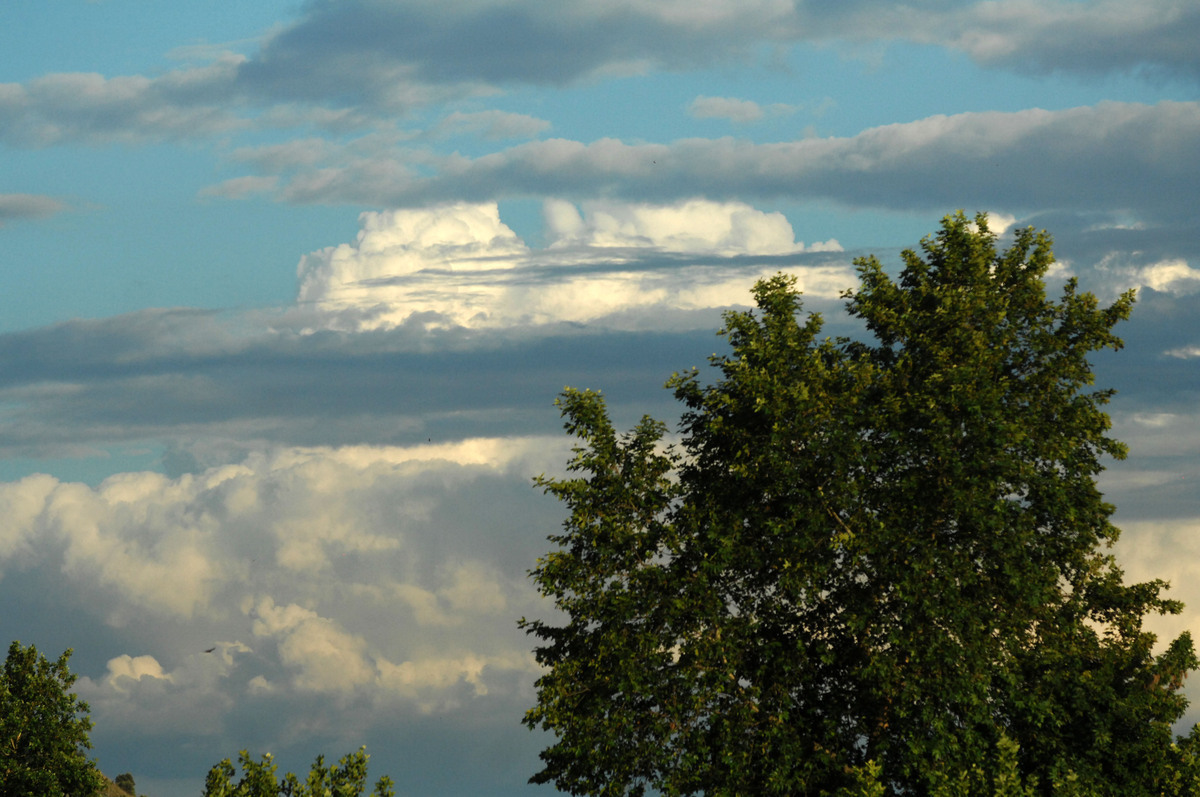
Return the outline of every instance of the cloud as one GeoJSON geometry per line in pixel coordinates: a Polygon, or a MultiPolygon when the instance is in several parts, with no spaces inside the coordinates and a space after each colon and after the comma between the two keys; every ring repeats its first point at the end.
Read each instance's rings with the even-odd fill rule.
{"type": "Polygon", "coordinates": [[[541,604],[523,574],[556,523],[528,486],[532,473],[560,468],[567,454],[565,441],[511,437],[405,447],[263,448],[234,461],[175,478],[153,473],[120,473],[93,488],[40,475],[0,485],[0,506],[6,510],[0,553],[0,591],[16,572],[59,581],[58,594],[95,620],[119,628],[135,621],[154,647],[110,657],[104,676],[81,680],[81,694],[92,702],[98,723],[147,716],[146,731],[223,733],[238,701],[276,699],[288,694],[318,694],[380,706],[408,705],[436,713],[492,693],[510,699],[517,680],[528,685],[535,667],[513,619],[541,604]],[[492,500],[466,505],[458,499],[465,490],[492,500]]]}
{"type": "Polygon", "coordinates": [[[185,139],[222,134],[247,127],[249,123],[237,114],[238,96],[232,84],[240,57],[228,53],[210,65],[173,71],[158,77],[131,76],[107,77],[93,73],[50,74],[35,79],[26,84],[0,83],[0,141],[12,146],[39,147],[78,142],[101,144],[185,139]]]}
{"type": "Polygon", "coordinates": [[[1190,5],[1168,0],[1131,4],[1108,0],[1093,2],[963,2],[932,0],[901,5],[874,0],[833,4],[794,3],[768,0],[735,3],[722,0],[688,3],[629,0],[612,3],[566,0],[549,9],[530,0],[459,3],[453,9],[431,2],[388,4],[358,0],[335,2],[313,2],[305,16],[267,41],[260,54],[242,67],[245,81],[305,98],[341,96],[360,102],[385,102],[397,79],[464,90],[518,83],[564,85],[589,77],[659,69],[682,70],[747,58],[757,44],[906,40],[961,49],[981,64],[1022,71],[1069,71],[1091,75],[1117,70],[1157,70],[1194,78],[1200,75],[1200,58],[1192,45],[1200,28],[1200,13],[1190,5]]]}
{"type": "Polygon", "coordinates": [[[1119,71],[1159,73],[1194,79],[1200,77],[1200,58],[1193,44],[1200,32],[1200,10],[1194,4],[1163,0],[1152,0],[1134,5],[1110,0],[1095,2],[1031,2],[1027,0],[1011,0],[1007,2],[984,2],[968,4],[927,27],[925,35],[915,26],[904,30],[906,35],[959,48],[983,65],[1036,73],[1065,72],[1098,75],[1119,71]]]}
{"type": "MultiPolygon", "coordinates": [[[[572,204],[561,200],[548,200],[543,208],[550,248],[569,246],[607,247],[647,247],[673,252],[727,256],[746,255],[780,255],[805,251],[805,244],[796,242],[791,224],[781,212],[765,213],[741,202],[716,202],[692,199],[665,205],[594,200],[583,203],[582,218],[572,204]]],[[[835,241],[811,246],[808,251],[841,251],[835,241]]]]}
{"type": "Polygon", "coordinates": [[[185,731],[193,737],[217,737],[226,731],[224,718],[235,706],[235,698],[226,691],[231,673],[249,648],[239,643],[227,643],[210,653],[196,651],[185,657],[174,669],[168,670],[155,656],[122,654],[108,660],[105,674],[96,679],[83,675],[76,683],[76,692],[89,703],[94,721],[99,717],[135,737],[159,738],[179,735],[185,731]]]}
{"type": "Polygon", "coordinates": [[[746,123],[758,121],[763,117],[763,110],[756,102],[732,98],[704,96],[698,96],[690,103],[688,110],[693,117],[702,119],[709,118],[722,118],[738,123],[746,123]]]}
{"type": "Polygon", "coordinates": [[[271,193],[276,187],[279,181],[278,177],[272,176],[245,176],[227,180],[215,185],[206,187],[199,192],[200,197],[219,197],[227,199],[244,199],[257,194],[271,193]]]}
{"type": "Polygon", "coordinates": [[[197,312],[144,312],[108,319],[72,321],[44,329],[0,336],[0,354],[7,366],[0,378],[0,451],[7,457],[96,457],[121,444],[184,446],[186,456],[171,456],[172,473],[193,471],[194,440],[208,441],[220,450],[198,457],[201,466],[263,441],[292,444],[399,443],[495,435],[498,428],[528,432],[557,428],[549,404],[564,384],[658,385],[682,357],[693,365],[709,348],[719,313],[672,314],[664,309],[615,324],[608,331],[561,324],[470,329],[448,327],[442,317],[418,316],[397,328],[379,324],[370,335],[325,330],[331,325],[372,328],[372,314],[350,307],[340,322],[335,311],[305,308],[225,318],[197,312]],[[486,385],[486,390],[463,389],[464,374],[469,386],[486,385]]]}
{"type": "Polygon", "coordinates": [[[930,211],[963,206],[1001,208],[1012,214],[1071,208],[1076,212],[1124,212],[1145,219],[1182,219],[1195,202],[1200,168],[1192,154],[1200,142],[1200,103],[1164,102],[1154,105],[1107,102],[1059,111],[973,112],[877,127],[847,138],[824,138],[762,144],[731,138],[682,140],[671,143],[630,143],[608,138],[586,143],[559,138],[530,142],[471,159],[460,156],[422,159],[420,169],[437,171],[424,177],[406,163],[404,152],[354,155],[293,178],[281,189],[281,197],[292,202],[340,202],[416,207],[453,202],[486,202],[509,197],[607,198],[665,204],[699,196],[714,200],[832,201],[848,207],[930,211]]]}
{"type": "Polygon", "coordinates": [[[513,138],[533,138],[551,127],[550,122],[527,115],[494,110],[467,113],[455,111],[444,118],[433,130],[433,136],[449,136],[467,134],[477,135],[489,140],[497,140],[513,138]]]}
{"type": "Polygon", "coordinates": [[[1130,289],[1147,288],[1159,292],[1183,295],[1200,292],[1200,270],[1192,267],[1183,259],[1171,259],[1144,265],[1128,262],[1126,253],[1110,253],[1094,267],[1104,281],[1108,290],[1114,293],[1130,289]]]}
{"type": "MultiPolygon", "coordinates": [[[[1126,580],[1133,583],[1164,579],[1172,585],[1167,597],[1184,602],[1184,612],[1178,615],[1147,618],[1147,628],[1158,636],[1158,650],[1185,631],[1194,632],[1200,625],[1200,556],[1197,533],[1200,529],[1200,515],[1187,518],[1173,518],[1169,520],[1143,520],[1122,522],[1123,534],[1114,547],[1114,553],[1125,573],[1126,580]]],[[[1195,705],[1187,714],[1189,723],[1200,721],[1195,705]]]]}
{"type": "MultiPolygon", "coordinates": [[[[694,70],[720,63],[752,61],[765,45],[905,40],[962,50],[982,65],[1020,71],[1102,74],[1117,70],[1200,78],[1200,58],[1193,44],[1200,32],[1200,9],[1171,0],[1033,3],[1028,0],[971,3],[936,0],[899,5],[871,0],[834,4],[798,4],[779,0],[676,2],[563,0],[550,9],[532,0],[456,3],[453,8],[427,0],[397,4],[367,0],[321,0],[307,4],[298,20],[263,37],[258,51],[247,55],[201,47],[186,53],[202,60],[152,77],[77,73],[45,75],[23,84],[0,84],[0,140],[12,146],[39,147],[78,142],[97,144],[205,138],[261,127],[312,127],[342,131],[389,127],[396,117],[439,102],[490,96],[510,86],[555,86],[655,70],[694,70]]],[[[458,119],[451,124],[476,126],[486,138],[529,137],[545,130],[538,120],[486,110],[493,118],[458,119]]],[[[746,100],[702,96],[693,103],[692,113],[748,122],[765,110],[746,100]]]]}
{"type": "Polygon", "coordinates": [[[44,196],[28,194],[0,194],[0,228],[9,221],[18,220],[47,218],[65,210],[67,206],[59,200],[44,196]]]}
{"type": "MultiPolygon", "coordinates": [[[[316,305],[335,326],[351,307],[359,309],[356,328],[394,327],[418,315],[465,327],[595,321],[619,313],[721,307],[776,263],[756,269],[730,268],[721,262],[740,256],[785,256],[806,251],[781,213],[763,213],[743,203],[692,200],[670,205],[586,202],[582,214],[570,202],[546,202],[547,249],[534,253],[500,220],[497,205],[459,203],[426,208],[362,214],[358,240],[305,255],[299,266],[299,303],[316,305]],[[645,255],[675,259],[679,267],[647,269],[639,263],[645,255]],[[710,259],[716,267],[685,264],[688,256],[710,259]]],[[[838,295],[851,279],[845,262],[836,267],[805,269],[805,288],[817,295],[838,295]]],[[[814,245],[813,251],[841,251],[835,240],[814,245]]]]}
{"type": "Polygon", "coordinates": [[[792,16],[787,4],[764,0],[741,3],[736,11],[729,3],[705,3],[684,14],[675,5],[637,2],[599,3],[568,0],[550,7],[525,0],[501,3],[475,2],[457,4],[452,8],[434,2],[386,3],[353,0],[312,3],[304,17],[266,41],[260,54],[242,67],[241,80],[273,95],[400,107],[412,101],[412,86],[425,86],[423,91],[469,93],[513,83],[563,85],[591,76],[639,71],[652,67],[684,68],[745,55],[757,39],[781,39],[776,25],[792,16]]]}
{"type": "Polygon", "coordinates": [[[249,612],[253,620],[253,635],[260,637],[274,637],[277,641],[280,658],[284,666],[295,672],[294,685],[300,690],[338,693],[352,691],[371,682],[375,677],[374,667],[364,659],[366,643],[362,637],[348,633],[335,622],[319,616],[316,612],[293,604],[276,607],[268,596],[258,601],[249,612]]]}
{"type": "MultiPolygon", "coordinates": [[[[390,772],[413,787],[452,749],[465,781],[523,783],[535,759],[533,742],[501,743],[505,760],[485,764],[530,701],[537,668],[514,618],[546,611],[524,574],[561,520],[558,507],[529,488],[531,473],[558,471],[568,455],[566,440],[510,437],[402,447],[262,448],[233,461],[173,479],[129,472],[93,489],[44,477],[0,485],[0,508],[44,506],[8,514],[0,535],[48,514],[49,494],[65,487],[104,503],[124,502],[126,516],[145,519],[139,536],[99,514],[96,535],[105,547],[142,559],[189,538],[188,527],[212,529],[202,552],[220,584],[188,620],[160,608],[137,607],[139,584],[101,584],[93,567],[63,574],[64,536],[78,534],[83,518],[56,534],[25,534],[26,553],[0,548],[0,598],[45,613],[65,604],[92,626],[108,623],[99,650],[113,651],[94,666],[76,657],[77,692],[90,703],[101,759],[136,772],[190,771],[194,776],[237,749],[268,750],[305,768],[316,752],[339,754],[369,738],[376,774],[390,772]],[[142,739],[154,755],[127,751],[114,760],[112,739],[142,739]],[[167,770],[151,761],[165,745],[180,751],[167,770]],[[420,750],[420,766],[388,758],[392,750],[407,759],[420,750]],[[313,556],[293,557],[297,536],[313,556]],[[30,583],[56,586],[29,592],[30,583]]],[[[175,574],[187,592],[187,571],[175,574]]]]}
{"type": "MultiPolygon", "coordinates": [[[[0,554],[24,566],[53,562],[82,587],[116,599],[126,609],[167,617],[189,618],[220,613],[222,596],[285,572],[307,578],[332,573],[343,558],[403,555],[403,517],[394,517],[395,525],[381,530],[379,520],[396,512],[425,517],[427,502],[414,494],[409,506],[394,505],[403,489],[378,505],[380,482],[392,482],[394,490],[409,477],[419,484],[431,470],[440,482],[472,480],[481,472],[532,464],[531,440],[468,440],[453,444],[406,449],[358,447],[335,449],[287,449],[253,454],[243,461],[173,478],[151,472],[115,474],[94,488],[38,475],[0,485],[0,503],[8,512],[0,554]]],[[[454,601],[449,608],[467,608],[454,601]]]]}
{"type": "Polygon", "coordinates": [[[764,107],[753,101],[734,98],[706,96],[702,95],[696,97],[688,106],[688,113],[695,118],[702,119],[715,118],[726,119],[737,124],[746,124],[759,121],[766,116],[778,116],[792,113],[796,110],[796,106],[780,103],[773,103],[764,107]]]}
{"type": "MultiPolygon", "coordinates": [[[[265,442],[290,445],[398,444],[510,433],[548,433],[556,426],[548,404],[563,385],[617,385],[650,407],[666,401],[655,389],[672,369],[703,364],[724,307],[747,303],[754,280],[781,270],[798,275],[808,309],[822,310],[833,326],[841,322],[839,293],[854,284],[851,253],[841,253],[835,241],[802,244],[786,217],[741,203],[692,200],[669,204],[553,200],[545,203],[545,246],[531,249],[501,220],[495,204],[460,204],[363,214],[357,239],[305,255],[298,266],[299,303],[291,307],[225,314],[185,309],[148,311],[0,335],[0,452],[9,457],[98,457],[122,445],[168,445],[168,473],[198,472],[265,442]]],[[[1133,285],[1146,285],[1126,338],[1136,353],[1118,372],[1123,395],[1145,396],[1157,385],[1188,386],[1187,359],[1173,356],[1198,342],[1179,335],[1179,325],[1195,311],[1195,240],[1163,228],[1117,229],[1092,216],[1068,219],[1031,217],[1012,224],[1047,226],[1059,237],[1055,250],[1086,287],[1108,298],[1133,285]]],[[[321,549],[301,533],[305,518],[298,518],[291,555],[298,564],[321,549]]],[[[25,543],[5,538],[13,551],[25,543]]]]}
{"type": "Polygon", "coordinates": [[[402,210],[361,214],[362,228],[355,243],[331,247],[303,257],[298,267],[299,302],[338,300],[347,294],[350,300],[371,292],[378,280],[417,273],[429,267],[486,273],[489,268],[509,266],[527,253],[526,247],[508,227],[501,223],[497,206],[457,204],[430,210],[402,210]]]}

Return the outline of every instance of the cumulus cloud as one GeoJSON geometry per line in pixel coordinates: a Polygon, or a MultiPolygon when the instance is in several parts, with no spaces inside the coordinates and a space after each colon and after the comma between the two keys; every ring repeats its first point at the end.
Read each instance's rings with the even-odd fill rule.
{"type": "Polygon", "coordinates": [[[93,718],[103,717],[104,721],[126,729],[132,736],[153,737],[178,734],[183,730],[201,737],[217,736],[225,731],[225,716],[235,706],[235,698],[226,689],[238,661],[251,650],[241,643],[225,643],[211,653],[197,651],[183,658],[174,669],[166,669],[156,656],[123,654],[108,660],[105,674],[95,679],[85,675],[77,681],[76,690],[89,704],[93,718]]]}
{"type": "MultiPolygon", "coordinates": [[[[544,211],[550,248],[577,245],[600,247],[620,247],[643,246],[678,252],[727,256],[740,255],[776,255],[805,251],[804,245],[795,241],[791,224],[780,212],[765,213],[741,202],[716,202],[695,199],[667,205],[602,201],[584,202],[582,217],[572,204],[561,200],[550,200],[545,203],[544,211]]],[[[834,244],[816,246],[821,251],[838,250],[834,244]]]]}
{"type": "MultiPolygon", "coordinates": [[[[120,598],[119,604],[161,616],[186,618],[222,612],[221,595],[256,581],[258,568],[271,573],[296,573],[308,577],[333,571],[347,557],[403,556],[405,517],[426,518],[430,506],[415,493],[407,506],[395,504],[400,494],[379,504],[381,483],[423,482],[430,469],[444,485],[456,479],[470,481],[486,470],[505,472],[516,463],[531,465],[531,440],[471,440],[412,449],[355,447],[336,449],[291,449],[257,453],[244,461],[174,478],[150,472],[116,474],[94,487],[38,475],[0,485],[0,504],[8,513],[0,550],[7,560],[29,563],[48,557],[77,583],[120,598]]],[[[452,601],[451,608],[466,608],[452,601]]]]}
{"type": "MultiPolygon", "coordinates": [[[[483,278],[490,269],[509,267],[529,251],[513,231],[501,222],[497,205],[470,205],[460,203],[429,210],[402,210],[362,214],[360,232],[355,243],[331,247],[303,257],[298,267],[298,301],[370,301],[371,294],[379,291],[381,280],[412,275],[427,269],[475,272],[483,278]]],[[[438,310],[444,301],[464,304],[468,314],[488,300],[484,295],[432,297],[427,309],[438,310]]],[[[446,290],[452,295],[457,289],[452,283],[446,290]]]]}
{"type": "MultiPolygon", "coordinates": [[[[499,218],[497,205],[459,203],[428,208],[363,214],[357,241],[305,255],[299,265],[299,302],[317,305],[333,324],[343,323],[348,307],[362,310],[355,323],[376,327],[394,326],[421,314],[463,327],[593,321],[611,315],[655,308],[694,309],[725,306],[752,284],[755,278],[778,268],[777,262],[754,269],[729,267],[728,260],[741,256],[787,256],[806,251],[781,213],[765,213],[743,203],[692,200],[670,205],[592,201],[580,209],[565,201],[548,201],[545,206],[547,248],[532,252],[499,218]],[[677,268],[661,267],[679,256],[710,259],[710,265],[700,266],[676,259],[677,268]],[[643,257],[658,258],[658,267],[646,268],[643,257]]],[[[804,269],[801,277],[807,291],[817,295],[837,295],[851,280],[846,262],[839,265],[804,269]]],[[[841,246],[832,240],[812,245],[810,252],[838,252],[841,246]]]]}
{"type": "Polygon", "coordinates": [[[174,478],[152,473],[121,473],[93,488],[40,475],[0,485],[5,521],[0,538],[0,574],[37,572],[39,579],[65,575],[58,592],[95,620],[118,626],[136,620],[156,646],[111,657],[102,676],[80,679],[80,693],[92,703],[97,722],[124,722],[139,716],[146,732],[225,733],[235,703],[307,693],[380,706],[409,705],[425,713],[443,711],[488,694],[511,700],[517,682],[528,684],[535,667],[513,618],[534,610],[539,601],[523,574],[554,525],[545,512],[519,509],[537,497],[528,488],[529,476],[565,458],[564,444],[533,438],[467,440],[423,446],[260,449],[235,462],[174,478]],[[494,497],[486,506],[464,506],[458,497],[466,489],[494,497]]]}
{"type": "Polygon", "coordinates": [[[0,227],[10,221],[17,220],[46,218],[54,215],[66,209],[66,205],[60,201],[46,196],[27,194],[0,194],[0,227]]]}
{"type": "Polygon", "coordinates": [[[301,690],[338,693],[351,692],[375,679],[375,668],[365,659],[366,641],[360,636],[348,633],[335,622],[320,616],[314,611],[293,604],[277,607],[269,597],[259,600],[250,610],[250,615],[254,620],[252,632],[259,637],[276,638],[282,664],[294,673],[294,685],[301,690]]]}
{"type": "MultiPolygon", "coordinates": [[[[1200,546],[1197,542],[1200,529],[1200,515],[1187,518],[1173,518],[1168,520],[1150,519],[1122,523],[1122,535],[1113,549],[1129,583],[1164,579],[1172,586],[1167,596],[1185,604],[1182,614],[1147,618],[1147,628],[1158,636],[1158,650],[1184,632],[1194,632],[1200,625],[1200,546]]],[[[1188,713],[1188,726],[1200,720],[1200,712],[1194,705],[1188,713]]]]}
{"type": "Polygon", "coordinates": [[[1114,293],[1130,289],[1147,288],[1159,292],[1185,295],[1200,292],[1200,270],[1192,267],[1183,259],[1170,259],[1148,264],[1130,263],[1127,253],[1111,253],[1093,267],[1107,290],[1114,293]]]}

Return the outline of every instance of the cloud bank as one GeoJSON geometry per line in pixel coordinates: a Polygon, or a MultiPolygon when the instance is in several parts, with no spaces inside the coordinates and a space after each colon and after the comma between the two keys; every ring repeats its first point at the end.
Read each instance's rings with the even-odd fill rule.
{"type": "MultiPolygon", "coordinates": [[[[97,144],[209,137],[247,128],[314,127],[329,130],[363,129],[440,102],[488,96],[515,86],[559,86],[656,70],[685,70],[759,59],[764,48],[871,41],[905,41],[962,51],[984,67],[1042,74],[1065,72],[1086,75],[1139,72],[1196,80],[1200,75],[1200,59],[1193,44],[1200,32],[1200,10],[1175,0],[1068,2],[926,0],[901,6],[877,0],[832,4],[773,0],[677,2],[563,0],[550,8],[530,0],[458,3],[323,0],[307,4],[299,19],[262,37],[255,53],[211,52],[207,63],[182,67],[157,76],[62,73],[0,86],[0,141],[19,147],[40,147],[76,142],[97,144]]],[[[472,119],[487,136],[533,135],[546,129],[533,121],[472,119]]],[[[721,98],[701,98],[699,113],[749,121],[756,117],[753,106],[721,98]]]]}

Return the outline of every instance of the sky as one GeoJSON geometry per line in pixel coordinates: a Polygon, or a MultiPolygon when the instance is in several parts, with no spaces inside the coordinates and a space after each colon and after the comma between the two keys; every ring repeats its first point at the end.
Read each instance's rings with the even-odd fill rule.
{"type": "Polygon", "coordinates": [[[1129,580],[1169,579],[1186,612],[1150,623],[1165,639],[1200,625],[1200,103],[1200,6],[1190,0],[844,0],[280,0],[147,3],[140,0],[17,0],[0,6],[0,635],[55,655],[68,648],[94,723],[92,753],[109,776],[128,771],[151,797],[198,796],[208,767],[242,749],[272,754],[284,771],[367,746],[373,776],[391,774],[401,795],[553,794],[526,782],[547,739],[520,726],[539,671],[516,619],[551,614],[526,577],[564,517],[531,477],[561,473],[571,451],[553,400],[565,386],[603,390],[618,426],[629,429],[645,412],[673,424],[679,412],[662,382],[722,349],[721,312],[747,305],[756,278],[790,272],[832,335],[849,328],[839,294],[855,284],[853,258],[874,253],[891,268],[950,212],[988,212],[996,231],[1031,226],[1051,232],[1058,258],[1050,289],[1072,275],[1105,302],[1131,288],[1139,294],[1122,351],[1095,357],[1098,385],[1119,390],[1110,408],[1115,436],[1131,448],[1100,477],[1124,533],[1115,550],[1129,580]]]}

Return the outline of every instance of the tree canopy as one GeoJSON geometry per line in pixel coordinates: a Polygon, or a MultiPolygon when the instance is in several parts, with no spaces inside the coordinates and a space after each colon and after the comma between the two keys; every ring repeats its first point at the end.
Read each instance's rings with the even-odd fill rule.
{"type": "Polygon", "coordinates": [[[25,647],[18,641],[12,641],[0,678],[0,793],[3,797],[33,795],[41,797],[93,797],[104,785],[104,778],[86,752],[90,747],[89,733],[92,726],[88,713],[89,707],[70,690],[76,679],[67,666],[72,650],[66,650],[56,662],[49,661],[32,645],[25,647]]]}
{"type": "Polygon", "coordinates": [[[575,794],[640,795],[651,789],[666,795],[1034,794],[1159,795],[1173,759],[1192,749],[1172,745],[1171,724],[1183,715],[1182,680],[1198,663],[1187,633],[1154,654],[1155,637],[1142,626],[1148,614],[1180,612],[1161,581],[1127,585],[1108,548],[1120,535],[1095,481],[1105,457],[1124,458],[1126,447],[1108,436],[1110,390],[1094,390],[1090,354],[1122,345],[1112,329],[1132,311],[1132,292],[1105,306],[1070,279],[1057,300],[1048,299],[1044,279],[1054,259],[1048,234],[1023,228],[1001,252],[983,214],[970,220],[958,212],[904,259],[896,279],[873,257],[857,259],[859,286],[846,294],[848,313],[866,326],[861,339],[821,337],[822,317],[804,313],[793,279],[780,275],[755,286],[756,310],[725,315],[729,353],[711,358],[720,379],[705,385],[695,369],[667,382],[683,406],[679,445],[667,446],[665,424],[647,417],[626,435],[617,434],[599,392],[568,390],[559,399],[567,430],[579,440],[567,477],[537,480],[570,511],[562,531],[530,575],[563,613],[555,620],[522,620],[545,671],[525,723],[555,734],[533,779],[575,794]]]}
{"type": "MultiPolygon", "coordinates": [[[[336,766],[325,765],[324,756],[319,755],[315,760],[306,779],[302,781],[290,771],[280,780],[277,775],[277,767],[270,753],[265,754],[256,762],[245,749],[238,754],[243,776],[235,782],[237,771],[230,760],[226,759],[211,768],[207,776],[203,797],[360,797],[366,788],[369,757],[364,748],[342,757],[336,766]]],[[[378,779],[371,797],[394,797],[393,782],[388,776],[378,779]]]]}

